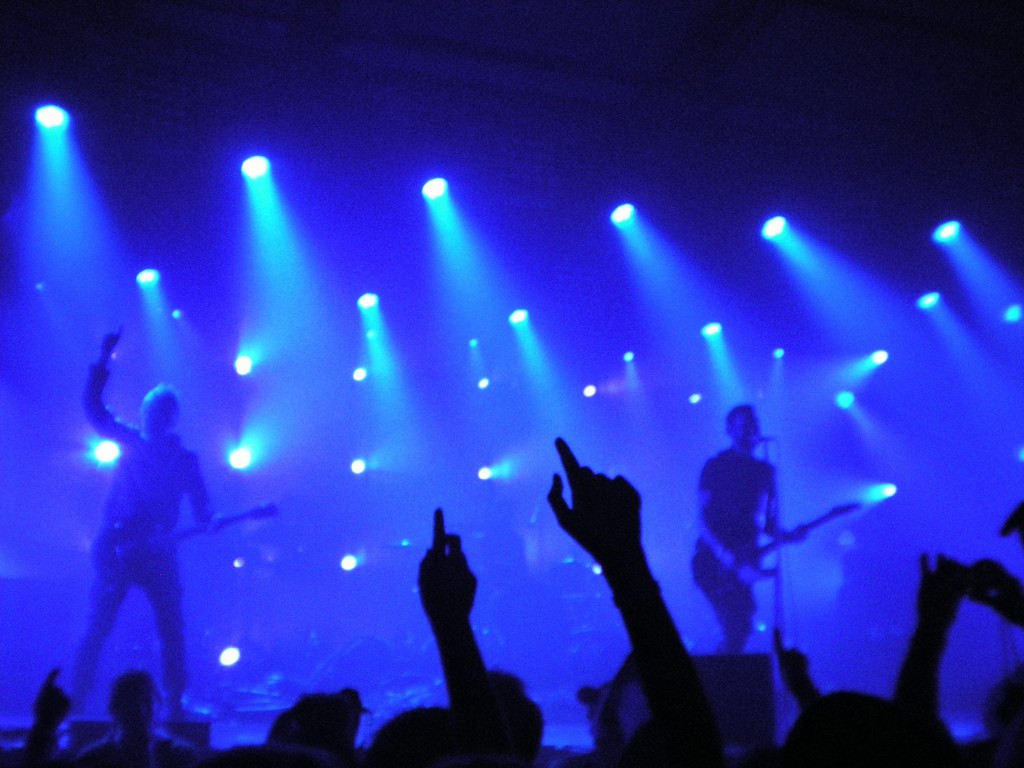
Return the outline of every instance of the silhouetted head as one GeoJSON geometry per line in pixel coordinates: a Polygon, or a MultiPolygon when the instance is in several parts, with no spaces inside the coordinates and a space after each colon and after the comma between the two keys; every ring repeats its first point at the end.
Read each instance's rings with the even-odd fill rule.
{"type": "Polygon", "coordinates": [[[418,707],[401,713],[384,724],[377,733],[365,755],[362,768],[427,768],[443,757],[454,755],[457,749],[448,709],[440,707],[418,707]]]}
{"type": "Polygon", "coordinates": [[[358,692],[349,687],[335,694],[318,693],[302,695],[294,705],[275,719],[267,742],[279,744],[296,744],[323,750],[333,755],[347,766],[356,766],[355,741],[364,709],[358,692]]]}
{"type": "Polygon", "coordinates": [[[780,768],[807,768],[822,766],[833,768],[950,768],[961,764],[955,743],[939,721],[908,712],[891,701],[862,693],[840,692],[822,697],[805,709],[789,733],[781,750],[779,764],[780,768]]]}
{"type": "Polygon", "coordinates": [[[507,672],[494,670],[488,673],[492,688],[507,725],[516,755],[529,763],[534,762],[540,750],[543,733],[543,714],[538,704],[527,696],[523,681],[517,676],[507,672]]]}
{"type": "Polygon", "coordinates": [[[156,683],[148,672],[140,670],[133,670],[122,674],[114,682],[111,688],[108,709],[114,721],[124,730],[138,731],[152,729],[161,701],[161,697],[156,683]]]}
{"type": "Polygon", "coordinates": [[[728,413],[726,419],[726,432],[733,442],[733,447],[741,451],[749,453],[756,447],[760,436],[760,429],[755,410],[752,405],[744,404],[732,408],[728,413]]]}
{"type": "Polygon", "coordinates": [[[148,392],[142,401],[141,412],[142,431],[145,436],[152,438],[164,436],[173,430],[177,422],[179,410],[179,404],[177,395],[171,387],[165,384],[160,384],[148,392]]]}

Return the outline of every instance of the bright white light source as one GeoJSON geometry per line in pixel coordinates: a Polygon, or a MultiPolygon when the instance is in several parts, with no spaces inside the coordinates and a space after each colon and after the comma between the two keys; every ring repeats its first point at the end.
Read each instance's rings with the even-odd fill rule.
{"type": "Polygon", "coordinates": [[[889,353],[884,350],[879,350],[872,353],[871,358],[872,362],[877,365],[881,365],[885,363],[889,358],[889,353]]]}
{"type": "Polygon", "coordinates": [[[160,274],[158,270],[150,268],[139,272],[136,277],[137,283],[142,286],[157,284],[160,278],[160,274]]]}
{"type": "Polygon", "coordinates": [[[241,376],[247,376],[253,371],[253,362],[251,357],[245,355],[241,355],[236,358],[234,366],[237,374],[241,376]]]}
{"type": "Polygon", "coordinates": [[[527,321],[529,315],[527,310],[523,309],[517,309],[510,314],[509,318],[509,322],[514,325],[522,324],[527,321]]]}
{"type": "Polygon", "coordinates": [[[368,373],[366,368],[362,367],[357,367],[353,372],[352,376],[355,381],[359,382],[364,381],[367,377],[368,373]]]}
{"type": "Polygon", "coordinates": [[[349,554],[342,557],[340,561],[340,566],[342,570],[351,571],[356,568],[358,564],[358,560],[356,556],[349,554]]]}
{"type": "Polygon", "coordinates": [[[445,195],[448,186],[447,181],[443,178],[438,177],[430,180],[425,183],[422,188],[422,193],[425,198],[429,200],[435,200],[445,195]]]}
{"type": "Polygon", "coordinates": [[[251,465],[252,459],[251,449],[244,447],[239,447],[232,451],[229,456],[229,463],[234,469],[241,470],[248,468],[251,465]]]}
{"type": "Polygon", "coordinates": [[[762,227],[761,234],[764,239],[771,240],[777,238],[785,231],[787,224],[786,218],[782,216],[776,216],[767,220],[762,227]]]}
{"type": "Polygon", "coordinates": [[[941,298],[941,294],[937,292],[929,292],[918,298],[917,303],[918,308],[925,310],[929,310],[937,306],[941,298]]]}
{"type": "Polygon", "coordinates": [[[477,475],[480,480],[487,480],[491,479],[493,473],[490,467],[481,467],[478,472],[477,475]]]}
{"type": "Polygon", "coordinates": [[[108,440],[103,440],[96,445],[93,451],[94,458],[101,464],[112,464],[118,459],[121,453],[120,447],[116,442],[108,440]]]}
{"type": "Polygon", "coordinates": [[[219,663],[223,666],[227,667],[235,665],[240,659],[240,650],[236,647],[231,646],[222,650],[219,656],[219,663]]]}
{"type": "Polygon", "coordinates": [[[592,385],[586,385],[583,390],[583,395],[588,398],[594,397],[597,392],[596,386],[592,385]]]}
{"type": "Polygon", "coordinates": [[[688,402],[693,405],[700,403],[702,400],[702,395],[699,393],[693,393],[688,397],[688,402]]]}
{"type": "Polygon", "coordinates": [[[627,224],[635,218],[635,208],[632,204],[626,203],[615,208],[609,217],[613,223],[620,226],[627,224]]]}
{"type": "Polygon", "coordinates": [[[379,297],[373,293],[364,293],[357,301],[358,306],[362,309],[367,310],[377,306],[379,302],[379,297]]]}
{"type": "Polygon", "coordinates": [[[960,232],[961,226],[958,221],[948,221],[938,226],[934,231],[932,237],[937,242],[947,242],[955,238],[960,232]]]}
{"type": "Polygon", "coordinates": [[[478,388],[482,390],[488,388],[490,384],[489,378],[484,377],[479,380],[477,384],[478,388]]]}
{"type": "Polygon", "coordinates": [[[58,128],[64,126],[68,120],[68,113],[63,109],[55,105],[47,105],[37,109],[35,113],[36,122],[43,128],[52,129],[58,128]]]}
{"type": "Polygon", "coordinates": [[[242,164],[241,169],[243,174],[250,179],[257,179],[266,175],[269,171],[270,165],[268,159],[263,156],[254,156],[245,160],[242,164]]]}
{"type": "Polygon", "coordinates": [[[357,459],[351,462],[350,468],[353,474],[361,474],[365,472],[367,467],[365,460],[361,459],[357,459]]]}
{"type": "Polygon", "coordinates": [[[720,334],[722,331],[722,327],[720,323],[716,322],[705,324],[701,331],[702,335],[706,338],[710,338],[720,334]]]}

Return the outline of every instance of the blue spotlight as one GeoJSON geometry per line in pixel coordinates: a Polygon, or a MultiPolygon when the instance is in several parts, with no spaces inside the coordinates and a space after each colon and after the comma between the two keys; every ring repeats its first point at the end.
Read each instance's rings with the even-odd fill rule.
{"type": "Polygon", "coordinates": [[[633,362],[635,358],[634,352],[630,351],[624,353],[623,358],[624,362],[629,363],[633,362]]]}
{"type": "Polygon", "coordinates": [[[221,666],[228,667],[235,665],[240,659],[240,652],[238,648],[231,646],[223,649],[219,656],[219,662],[221,666]]]}
{"type": "Polygon", "coordinates": [[[588,385],[584,387],[583,393],[584,397],[591,398],[595,396],[597,392],[597,387],[593,385],[588,385]]]}
{"type": "Polygon", "coordinates": [[[117,461],[121,453],[120,447],[116,442],[108,440],[103,440],[97,444],[93,450],[93,455],[96,461],[102,465],[110,465],[117,461]]]}
{"type": "Polygon", "coordinates": [[[352,376],[355,381],[359,382],[364,381],[367,377],[368,373],[366,367],[359,367],[354,370],[352,376]]]}
{"type": "Polygon", "coordinates": [[[491,468],[486,466],[479,469],[477,475],[480,480],[487,480],[492,479],[493,473],[491,468]]]}
{"type": "Polygon", "coordinates": [[[362,309],[367,310],[371,309],[379,304],[379,297],[373,293],[364,293],[357,301],[358,306],[362,309]]]}
{"type": "Polygon", "coordinates": [[[69,119],[68,113],[60,107],[55,105],[46,105],[37,109],[35,113],[35,121],[42,127],[48,129],[54,129],[64,127],[67,123],[69,119]]]}
{"type": "Polygon", "coordinates": [[[889,353],[884,350],[878,350],[871,354],[870,358],[872,363],[879,366],[885,363],[889,358],[889,353]]]}
{"type": "Polygon", "coordinates": [[[919,297],[916,303],[919,309],[926,310],[930,310],[937,306],[941,298],[941,294],[937,292],[929,292],[919,297]]]}
{"type": "Polygon", "coordinates": [[[471,338],[468,343],[471,349],[475,349],[479,346],[479,342],[477,338],[471,338]]]}
{"type": "Polygon", "coordinates": [[[1022,320],[1022,304],[1015,304],[1006,308],[1003,315],[1004,321],[1008,323],[1016,323],[1022,320]]]}
{"type": "Polygon", "coordinates": [[[489,378],[484,377],[479,380],[477,384],[478,388],[482,390],[486,389],[490,386],[490,382],[489,378]]]}
{"type": "Polygon", "coordinates": [[[779,360],[783,358],[785,354],[785,350],[781,347],[773,350],[772,354],[774,359],[779,360]]]}
{"type": "Polygon", "coordinates": [[[688,401],[691,405],[696,405],[702,401],[703,397],[700,393],[694,393],[689,396],[688,401]]]}
{"type": "Polygon", "coordinates": [[[898,490],[896,485],[891,483],[883,483],[875,485],[868,489],[866,496],[866,500],[870,503],[876,503],[888,498],[895,496],[898,490]]]}
{"type": "Polygon", "coordinates": [[[935,242],[947,242],[955,238],[959,234],[961,227],[960,221],[948,221],[938,226],[933,232],[932,237],[935,242]]]}
{"type": "Polygon", "coordinates": [[[182,319],[183,313],[181,309],[174,309],[171,313],[172,318],[176,320],[182,319]]]}
{"type": "Polygon", "coordinates": [[[711,338],[722,333],[722,327],[720,323],[716,322],[712,322],[705,325],[701,330],[702,335],[706,338],[711,338]]]}
{"type": "Polygon", "coordinates": [[[236,359],[234,365],[236,372],[239,376],[247,376],[253,371],[253,362],[252,358],[246,355],[239,355],[236,359]]]}
{"type": "Polygon", "coordinates": [[[761,231],[761,236],[767,240],[772,240],[778,237],[785,231],[787,224],[786,218],[782,216],[776,216],[767,220],[764,224],[761,231]]]}
{"type": "Polygon", "coordinates": [[[435,200],[445,195],[447,191],[448,185],[447,181],[443,178],[438,177],[430,180],[425,183],[422,188],[422,193],[425,198],[429,200],[435,200]]]}
{"type": "Polygon", "coordinates": [[[841,391],[836,395],[835,400],[838,407],[842,409],[849,409],[854,403],[856,399],[854,394],[849,391],[841,391]]]}
{"type": "Polygon", "coordinates": [[[249,179],[257,179],[265,176],[269,172],[270,166],[269,160],[263,156],[252,156],[244,161],[241,166],[242,173],[249,179]]]}
{"type": "Polygon", "coordinates": [[[153,285],[159,282],[160,274],[158,270],[149,268],[151,269],[145,269],[139,272],[136,277],[137,283],[141,286],[153,285]]]}
{"type": "Polygon", "coordinates": [[[366,471],[367,467],[365,460],[361,459],[356,459],[350,464],[350,469],[352,473],[357,475],[362,474],[366,471]]]}
{"type": "Polygon", "coordinates": [[[636,212],[635,208],[632,204],[626,203],[620,205],[614,209],[610,216],[611,221],[618,226],[623,226],[634,220],[636,212]]]}
{"type": "Polygon", "coordinates": [[[519,325],[526,322],[529,316],[528,311],[524,309],[518,309],[509,314],[509,322],[513,325],[519,325]]]}
{"type": "Polygon", "coordinates": [[[349,554],[342,557],[339,564],[341,569],[345,571],[353,571],[358,565],[358,558],[353,555],[349,554]]]}
{"type": "Polygon", "coordinates": [[[238,447],[230,453],[228,458],[230,466],[237,470],[243,470],[249,468],[252,462],[252,454],[250,449],[245,447],[238,447]]]}

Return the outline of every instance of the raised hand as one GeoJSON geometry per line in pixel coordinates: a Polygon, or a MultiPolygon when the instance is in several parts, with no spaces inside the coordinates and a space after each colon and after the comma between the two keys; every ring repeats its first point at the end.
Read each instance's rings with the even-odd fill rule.
{"type": "Polygon", "coordinates": [[[99,365],[104,366],[108,363],[114,350],[120,339],[122,331],[120,327],[116,332],[112,332],[105,335],[101,343],[100,354],[98,361],[99,365]]]}
{"type": "Polygon", "coordinates": [[[968,567],[941,554],[936,557],[936,564],[933,569],[926,554],[920,556],[921,578],[917,601],[919,625],[936,626],[946,628],[952,625],[962,599],[968,594],[973,582],[971,571],[968,567]]]}
{"type": "Polygon", "coordinates": [[[71,702],[68,696],[56,683],[56,679],[60,672],[59,668],[55,668],[47,675],[38,692],[33,705],[33,712],[36,726],[49,730],[55,729],[67,716],[71,708],[71,702]]]}
{"type": "Polygon", "coordinates": [[[1020,538],[1022,545],[1024,545],[1024,502],[1020,502],[1004,523],[1000,531],[1000,535],[1004,537],[1014,532],[1016,532],[1020,538]]]}
{"type": "Polygon", "coordinates": [[[635,552],[641,549],[640,509],[641,503],[640,495],[630,483],[621,476],[611,479],[580,464],[565,441],[559,437],[555,442],[572,496],[572,507],[565,501],[563,480],[559,474],[555,474],[547,497],[560,526],[601,564],[616,554],[629,551],[635,552]]]}
{"type": "Polygon", "coordinates": [[[460,621],[467,622],[474,602],[477,580],[469,568],[461,547],[461,537],[446,532],[442,509],[436,509],[434,515],[432,546],[428,550],[420,565],[418,582],[421,601],[428,618],[432,624],[460,621]]]}
{"type": "Polygon", "coordinates": [[[780,629],[775,628],[773,632],[773,645],[778,662],[781,676],[788,689],[803,707],[819,697],[819,692],[809,674],[809,664],[808,657],[797,648],[784,646],[780,629]]]}
{"type": "Polygon", "coordinates": [[[972,583],[966,595],[973,601],[990,606],[1008,620],[1020,626],[1024,626],[1024,589],[1018,579],[1008,572],[1003,565],[991,559],[984,559],[973,564],[970,568],[972,583]]]}

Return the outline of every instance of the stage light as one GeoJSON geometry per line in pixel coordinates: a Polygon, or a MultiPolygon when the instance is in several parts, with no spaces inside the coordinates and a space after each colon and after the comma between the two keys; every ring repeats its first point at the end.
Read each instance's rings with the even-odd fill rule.
{"type": "Polygon", "coordinates": [[[238,470],[242,470],[251,466],[252,458],[252,454],[250,449],[245,447],[238,447],[229,454],[229,463],[231,467],[238,470]]]}
{"type": "Polygon", "coordinates": [[[490,467],[483,467],[479,469],[477,474],[478,478],[485,481],[491,479],[493,473],[490,467]]]}
{"type": "Polygon", "coordinates": [[[1022,305],[1018,304],[1014,304],[1006,308],[1003,315],[1004,321],[1008,323],[1016,323],[1022,321],[1022,305]]]}
{"type": "Polygon", "coordinates": [[[934,231],[932,237],[935,242],[947,242],[953,239],[959,234],[961,227],[960,221],[949,221],[938,226],[934,231]]]}
{"type": "Polygon", "coordinates": [[[349,554],[342,557],[340,561],[340,566],[343,571],[352,571],[358,566],[358,560],[356,556],[349,554]]]}
{"type": "Polygon", "coordinates": [[[635,358],[635,354],[631,351],[627,351],[629,352],[624,353],[623,358],[624,362],[629,363],[633,362],[635,358]]]}
{"type": "Polygon", "coordinates": [[[868,501],[873,502],[877,502],[895,496],[898,490],[896,485],[891,483],[885,483],[876,485],[869,489],[868,494],[868,501]]]}
{"type": "Polygon", "coordinates": [[[35,113],[35,121],[42,127],[48,129],[55,129],[65,126],[69,119],[68,113],[63,109],[55,105],[47,105],[37,109],[35,113]]]}
{"type": "Polygon", "coordinates": [[[774,359],[779,360],[784,357],[785,351],[783,348],[777,348],[772,352],[774,359]]]}
{"type": "Polygon", "coordinates": [[[232,562],[232,566],[236,569],[240,569],[245,568],[246,562],[244,557],[239,556],[235,558],[232,562]]]}
{"type": "Polygon", "coordinates": [[[429,200],[435,200],[445,195],[448,187],[447,181],[443,178],[438,177],[430,180],[425,183],[422,188],[422,193],[425,198],[429,200]]]}
{"type": "Polygon", "coordinates": [[[626,203],[615,208],[610,216],[611,221],[618,226],[622,226],[634,220],[635,216],[635,208],[632,204],[626,203]]]}
{"type": "Polygon", "coordinates": [[[239,355],[236,359],[234,365],[237,374],[241,376],[247,376],[253,371],[253,362],[251,357],[244,355],[239,355]]]}
{"type": "Polygon", "coordinates": [[[786,218],[782,216],[776,216],[767,220],[762,227],[761,234],[764,239],[769,240],[777,238],[785,231],[787,224],[786,218]]]}
{"type": "Polygon", "coordinates": [[[183,315],[183,311],[180,309],[174,309],[171,313],[172,318],[176,320],[182,319],[183,315]]]}
{"type": "Polygon", "coordinates": [[[158,270],[150,268],[141,271],[137,274],[136,279],[137,283],[141,286],[153,285],[159,282],[160,278],[160,274],[158,270]]]}
{"type": "Polygon", "coordinates": [[[591,573],[599,576],[603,574],[603,569],[600,564],[595,563],[590,566],[591,573]]]}
{"type": "Polygon", "coordinates": [[[223,649],[219,656],[219,662],[222,666],[229,667],[235,665],[240,659],[240,652],[238,648],[232,646],[223,649]]]}
{"type": "Polygon", "coordinates": [[[351,462],[350,468],[352,473],[358,475],[364,473],[366,470],[367,466],[365,461],[361,459],[357,459],[351,462]]]}
{"type": "Polygon", "coordinates": [[[587,385],[583,390],[583,395],[588,398],[594,397],[597,392],[596,386],[592,385],[587,385]]]}
{"type": "Polygon", "coordinates": [[[368,373],[366,368],[362,367],[357,367],[353,372],[352,377],[355,381],[359,382],[364,381],[367,377],[368,373]]]}
{"type": "Polygon", "coordinates": [[[694,393],[689,396],[688,401],[691,405],[695,405],[701,402],[703,398],[700,393],[694,393]]]}
{"type": "Polygon", "coordinates": [[[113,464],[119,458],[121,451],[119,444],[110,440],[103,440],[97,444],[93,450],[93,456],[98,463],[105,465],[113,464]]]}
{"type": "Polygon", "coordinates": [[[711,338],[722,333],[722,327],[720,323],[716,322],[712,322],[705,325],[701,330],[702,335],[706,338],[711,338]]]}
{"type": "Polygon", "coordinates": [[[479,342],[477,338],[473,338],[469,340],[468,344],[471,349],[475,349],[479,346],[479,342]]]}
{"type": "Polygon", "coordinates": [[[932,309],[937,306],[941,298],[941,294],[937,292],[929,292],[919,297],[916,303],[919,309],[926,310],[932,309]]]}
{"type": "Polygon", "coordinates": [[[357,301],[358,306],[362,309],[367,310],[377,306],[379,303],[379,298],[377,294],[371,293],[364,293],[357,301]]]}
{"type": "Polygon", "coordinates": [[[527,321],[529,316],[528,311],[524,309],[518,309],[509,314],[509,322],[513,325],[518,325],[527,321]]]}
{"type": "Polygon", "coordinates": [[[836,395],[835,400],[838,407],[842,409],[849,409],[854,403],[856,399],[854,393],[847,391],[841,391],[836,395]]]}
{"type": "Polygon", "coordinates": [[[482,390],[488,388],[490,384],[490,380],[485,377],[479,380],[477,384],[478,388],[482,390]]]}
{"type": "Polygon", "coordinates": [[[873,353],[870,357],[871,361],[876,365],[881,365],[885,363],[889,358],[889,353],[884,350],[878,350],[873,353]]]}
{"type": "Polygon", "coordinates": [[[249,179],[257,179],[263,177],[269,172],[270,166],[268,159],[263,156],[254,156],[247,159],[242,163],[241,168],[242,173],[249,179]]]}

